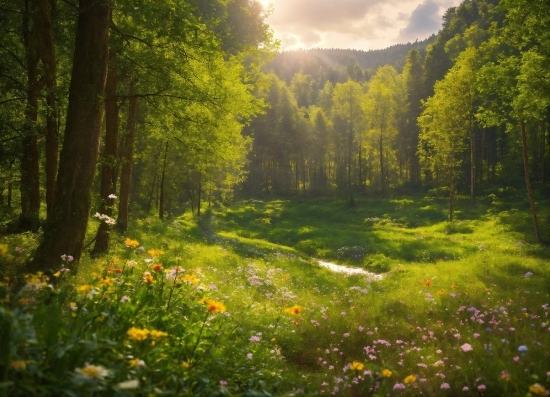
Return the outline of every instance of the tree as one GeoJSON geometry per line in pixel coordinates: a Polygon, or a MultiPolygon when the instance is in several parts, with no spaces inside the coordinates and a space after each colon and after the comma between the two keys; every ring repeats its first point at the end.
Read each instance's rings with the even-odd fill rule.
{"type": "Polygon", "coordinates": [[[77,262],[82,254],[83,242],[91,205],[91,189],[98,155],[101,126],[103,115],[103,99],[107,72],[110,1],[80,0],[78,21],[75,42],[74,57],[64,138],[60,159],[54,206],[52,212],[44,228],[44,234],[33,260],[29,265],[29,270],[33,270],[57,267],[63,254],[72,255],[77,262]]]}

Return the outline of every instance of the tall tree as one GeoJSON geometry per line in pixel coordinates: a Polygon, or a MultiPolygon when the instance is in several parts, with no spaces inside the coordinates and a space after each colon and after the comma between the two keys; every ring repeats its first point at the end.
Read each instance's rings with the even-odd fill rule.
{"type": "Polygon", "coordinates": [[[44,228],[44,234],[33,260],[29,265],[29,270],[33,270],[59,267],[61,254],[70,254],[78,261],[82,253],[83,244],[91,203],[91,188],[98,156],[101,125],[103,117],[103,100],[107,71],[110,0],[80,0],[73,64],[64,138],[60,159],[53,215],[49,217],[44,228]]]}

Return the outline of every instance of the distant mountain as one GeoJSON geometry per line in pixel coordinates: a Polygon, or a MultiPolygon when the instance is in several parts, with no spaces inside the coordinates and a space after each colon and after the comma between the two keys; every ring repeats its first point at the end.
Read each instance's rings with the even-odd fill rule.
{"type": "Polygon", "coordinates": [[[267,66],[267,70],[272,70],[281,78],[289,82],[294,74],[301,72],[315,76],[321,73],[330,75],[329,80],[346,80],[348,76],[356,79],[357,68],[362,69],[365,80],[380,66],[391,64],[401,73],[408,52],[413,49],[417,50],[424,56],[427,45],[435,41],[435,34],[424,40],[411,43],[394,45],[385,49],[368,51],[347,49],[318,49],[287,51],[279,52],[267,66]]]}

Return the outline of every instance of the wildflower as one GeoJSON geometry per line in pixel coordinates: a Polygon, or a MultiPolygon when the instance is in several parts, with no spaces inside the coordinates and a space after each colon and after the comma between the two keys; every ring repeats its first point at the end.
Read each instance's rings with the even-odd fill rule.
{"type": "Polygon", "coordinates": [[[25,250],[24,249],[20,247],[16,247],[15,250],[16,252],[21,253],[25,250]]]}
{"type": "Polygon", "coordinates": [[[22,360],[17,360],[19,361],[13,361],[10,363],[10,367],[17,370],[21,369],[22,370],[26,368],[26,362],[22,360]]]}
{"type": "Polygon", "coordinates": [[[463,391],[469,391],[469,389],[466,385],[463,389],[463,391]]]}
{"type": "Polygon", "coordinates": [[[519,363],[520,357],[519,356],[515,356],[513,359],[513,361],[517,363],[518,361],[519,363]]]}
{"type": "Polygon", "coordinates": [[[450,385],[447,383],[443,383],[440,388],[443,389],[450,389],[450,385]]]}
{"type": "Polygon", "coordinates": [[[98,284],[107,286],[108,287],[112,285],[112,278],[107,277],[103,277],[105,278],[100,279],[98,283],[98,284]]]}
{"type": "Polygon", "coordinates": [[[284,312],[289,315],[295,315],[300,314],[302,310],[300,306],[296,305],[295,305],[292,307],[284,309],[284,312]]]}
{"type": "Polygon", "coordinates": [[[335,369],[334,368],[334,366],[333,365],[329,365],[328,369],[331,370],[335,369]]]}
{"type": "Polygon", "coordinates": [[[162,270],[163,266],[161,264],[157,264],[153,266],[153,271],[157,272],[161,270],[162,270]]]}
{"type": "Polygon", "coordinates": [[[76,311],[78,308],[75,302],[70,302],[69,306],[72,311],[76,311]]]}
{"type": "Polygon", "coordinates": [[[246,357],[247,357],[248,360],[252,360],[253,356],[253,354],[252,353],[248,353],[246,357]]]}
{"type": "Polygon", "coordinates": [[[510,377],[509,373],[505,370],[504,369],[501,373],[500,379],[505,381],[509,381],[511,377],[510,377]]]}
{"type": "Polygon", "coordinates": [[[390,377],[392,375],[392,371],[388,370],[389,369],[384,369],[382,372],[382,376],[385,377],[390,377]]]}
{"type": "Polygon", "coordinates": [[[431,280],[426,280],[425,284],[427,287],[431,286],[431,280]]]}
{"type": "Polygon", "coordinates": [[[115,194],[111,194],[107,197],[110,199],[117,199],[117,196],[115,194]]]}
{"type": "Polygon", "coordinates": [[[122,303],[129,301],[130,301],[130,297],[129,297],[126,295],[124,295],[120,300],[121,304],[122,303]]]}
{"type": "Polygon", "coordinates": [[[77,288],[77,292],[78,292],[83,295],[85,295],[89,293],[92,288],[90,285],[82,285],[78,287],[77,288]]]}
{"type": "Polygon", "coordinates": [[[131,359],[129,362],[130,366],[133,367],[144,367],[146,366],[144,361],[140,359],[131,359]]]}
{"type": "Polygon", "coordinates": [[[479,333],[475,333],[473,334],[474,338],[478,339],[477,338],[481,335],[479,333]]]}
{"type": "Polygon", "coordinates": [[[463,352],[468,352],[473,351],[473,349],[471,345],[467,343],[466,343],[462,345],[461,348],[463,352]]]}
{"type": "Polygon", "coordinates": [[[396,383],[393,388],[393,390],[404,389],[405,389],[405,385],[402,383],[396,383]]]}
{"type": "Polygon", "coordinates": [[[529,271],[525,273],[525,277],[527,278],[528,277],[533,276],[533,273],[529,271]]]}
{"type": "Polygon", "coordinates": [[[122,390],[128,390],[137,389],[139,386],[139,380],[135,379],[133,380],[129,380],[121,382],[117,384],[117,387],[122,390]]]}
{"type": "Polygon", "coordinates": [[[443,366],[444,364],[445,363],[441,360],[439,360],[433,364],[434,367],[443,366]]]}
{"type": "Polygon", "coordinates": [[[406,384],[410,384],[414,383],[417,379],[415,375],[411,375],[407,376],[404,380],[405,385],[406,384]]]}
{"type": "Polygon", "coordinates": [[[133,240],[129,238],[126,238],[124,242],[125,245],[130,248],[137,248],[139,246],[139,242],[137,240],[133,240]]]}
{"type": "Polygon", "coordinates": [[[190,367],[190,363],[187,361],[183,362],[182,363],[182,367],[185,367],[183,368],[188,369],[190,367]]]}
{"type": "Polygon", "coordinates": [[[135,327],[131,327],[127,332],[128,337],[133,340],[140,341],[146,340],[149,335],[149,331],[146,329],[140,329],[135,327]]]}
{"type": "Polygon", "coordinates": [[[154,282],[154,279],[150,272],[144,272],[144,276],[143,281],[148,284],[150,284],[154,282]]]}
{"type": "Polygon", "coordinates": [[[189,283],[189,284],[198,285],[199,283],[199,281],[197,279],[195,274],[187,274],[183,276],[183,280],[189,283]]]}
{"type": "Polygon", "coordinates": [[[521,352],[527,352],[528,350],[528,348],[524,345],[522,345],[518,347],[518,351],[521,352]]]}
{"type": "Polygon", "coordinates": [[[123,270],[119,268],[118,268],[114,270],[116,272],[114,273],[120,274],[124,271],[123,270]]]}
{"type": "Polygon", "coordinates": [[[78,368],[74,371],[85,378],[92,380],[96,379],[101,380],[105,378],[105,377],[109,375],[109,371],[102,366],[98,366],[86,364],[83,368],[78,368]]]}
{"type": "Polygon", "coordinates": [[[150,332],[149,330],[149,335],[154,339],[158,339],[163,337],[167,337],[168,335],[168,333],[161,331],[155,330],[151,330],[150,332]]]}
{"type": "Polygon", "coordinates": [[[441,289],[439,292],[440,295],[444,295],[445,293],[444,289],[441,289]]]}
{"type": "Polygon", "coordinates": [[[228,382],[224,380],[220,380],[220,386],[225,387],[228,385],[228,382]]]}
{"type": "Polygon", "coordinates": [[[454,283],[451,285],[451,289],[454,290],[456,289],[456,285],[454,283]]]}
{"type": "Polygon", "coordinates": [[[204,304],[207,306],[207,310],[210,312],[226,312],[226,306],[221,302],[220,302],[205,298],[203,298],[198,302],[204,304]]]}
{"type": "Polygon", "coordinates": [[[159,256],[163,254],[164,254],[164,252],[160,250],[154,249],[152,249],[148,251],[149,254],[153,256],[159,256]]]}
{"type": "Polygon", "coordinates": [[[529,386],[529,392],[535,395],[542,396],[543,396],[547,395],[545,387],[537,383],[533,384],[534,385],[529,386]]]}
{"type": "Polygon", "coordinates": [[[364,364],[360,362],[356,361],[353,361],[349,368],[350,370],[355,371],[355,370],[360,371],[364,370],[364,364]]]}
{"type": "Polygon", "coordinates": [[[261,340],[261,338],[259,336],[255,335],[253,335],[249,340],[252,342],[260,342],[261,340]]]}

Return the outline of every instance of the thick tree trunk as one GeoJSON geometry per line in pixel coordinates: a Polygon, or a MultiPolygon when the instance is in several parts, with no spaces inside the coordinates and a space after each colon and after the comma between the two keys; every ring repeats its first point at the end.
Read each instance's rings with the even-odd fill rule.
{"type": "Polygon", "coordinates": [[[46,89],[46,102],[47,106],[46,127],[46,149],[45,153],[46,161],[46,194],[47,213],[50,217],[53,212],[53,205],[55,198],[55,187],[58,162],[58,148],[59,144],[57,118],[57,104],[56,95],[57,85],[56,60],[51,21],[50,14],[50,6],[47,0],[33,0],[38,10],[34,13],[38,40],[38,51],[44,67],[44,81],[46,89]]]}
{"type": "MultiPolygon", "coordinates": [[[[126,231],[128,227],[129,203],[131,176],[135,132],[136,126],[137,104],[137,96],[131,96],[129,100],[128,116],[123,146],[123,152],[122,167],[120,177],[120,182],[119,203],[117,223],[118,229],[122,231],[126,231]]],[[[134,91],[132,87],[130,91],[134,91]]]]}
{"type": "MultiPolygon", "coordinates": [[[[106,123],[105,143],[101,159],[100,186],[100,198],[99,213],[111,217],[113,214],[113,207],[115,200],[108,197],[116,192],[113,175],[115,173],[117,152],[118,148],[118,118],[119,108],[117,102],[117,70],[115,66],[115,56],[111,54],[105,90],[105,117],[106,123]]],[[[113,227],[102,220],[97,231],[93,251],[96,255],[107,252],[109,248],[110,234],[113,227]]]]}
{"type": "Polygon", "coordinates": [[[535,236],[536,242],[540,244],[542,241],[540,233],[534,199],[531,184],[529,173],[528,156],[527,141],[526,134],[526,130],[524,121],[520,121],[520,128],[522,143],[522,148],[524,171],[529,201],[533,220],[535,232],[535,236]]]}
{"type": "Polygon", "coordinates": [[[65,134],[60,159],[53,212],[45,225],[43,238],[28,269],[33,270],[60,267],[62,254],[72,255],[76,261],[80,260],[91,204],[91,189],[98,156],[100,135],[103,116],[103,99],[107,72],[109,17],[110,4],[108,0],[80,0],[73,65],[70,87],[65,134]]]}

